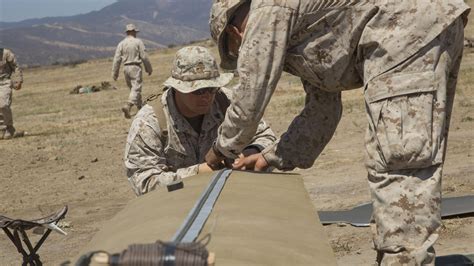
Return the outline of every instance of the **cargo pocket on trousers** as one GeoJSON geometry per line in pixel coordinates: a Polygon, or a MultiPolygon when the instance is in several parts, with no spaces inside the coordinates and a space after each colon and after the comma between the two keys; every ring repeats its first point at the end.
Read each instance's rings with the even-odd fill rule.
{"type": "Polygon", "coordinates": [[[367,83],[365,91],[366,104],[369,126],[366,137],[366,147],[367,151],[366,166],[379,172],[385,172],[395,170],[419,168],[424,168],[440,162],[435,161],[437,150],[437,140],[438,136],[434,136],[432,128],[433,122],[433,107],[436,102],[435,96],[438,84],[432,71],[425,72],[388,74],[379,77],[367,83]]]}

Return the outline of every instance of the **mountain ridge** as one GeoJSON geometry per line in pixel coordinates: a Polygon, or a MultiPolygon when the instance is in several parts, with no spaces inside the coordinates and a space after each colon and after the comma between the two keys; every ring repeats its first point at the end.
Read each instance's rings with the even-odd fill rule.
{"type": "Polygon", "coordinates": [[[120,0],[97,11],[72,16],[50,17],[24,20],[19,22],[0,22],[0,46],[11,48],[18,56],[20,64],[27,65],[45,65],[112,56],[117,43],[125,37],[124,30],[126,24],[133,23],[140,29],[138,37],[144,41],[147,49],[152,50],[176,44],[183,44],[198,40],[209,38],[208,19],[211,0],[120,0]]]}

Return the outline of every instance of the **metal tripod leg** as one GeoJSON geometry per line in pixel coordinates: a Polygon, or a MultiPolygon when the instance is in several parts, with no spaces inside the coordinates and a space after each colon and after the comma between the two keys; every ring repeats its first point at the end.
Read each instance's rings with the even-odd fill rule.
{"type": "Polygon", "coordinates": [[[23,259],[22,265],[24,266],[28,265],[37,266],[41,266],[42,263],[38,254],[37,253],[39,249],[51,232],[51,229],[47,229],[47,230],[33,248],[33,246],[31,243],[27,234],[22,228],[13,230],[13,234],[8,228],[2,228],[8,237],[13,243],[17,249],[18,252],[22,255],[23,259]],[[22,239],[25,244],[29,252],[29,255],[24,248],[22,244],[22,239]],[[19,237],[21,233],[21,238],[19,237]]]}

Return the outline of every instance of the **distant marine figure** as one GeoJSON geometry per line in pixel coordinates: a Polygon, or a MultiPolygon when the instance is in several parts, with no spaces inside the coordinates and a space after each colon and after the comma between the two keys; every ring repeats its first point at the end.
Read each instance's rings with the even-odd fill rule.
{"type": "Polygon", "coordinates": [[[16,137],[22,137],[25,133],[22,131],[17,131],[13,125],[13,119],[11,107],[12,99],[12,89],[20,90],[22,86],[23,80],[22,70],[18,65],[15,55],[8,49],[0,48],[0,139],[10,139],[16,137]],[[14,73],[16,73],[16,77],[12,77],[14,73]]]}
{"type": "Polygon", "coordinates": [[[112,74],[113,80],[117,80],[121,63],[123,62],[124,66],[124,74],[126,82],[130,90],[131,90],[128,101],[121,109],[123,111],[125,118],[131,118],[130,114],[131,108],[134,104],[139,110],[142,106],[142,98],[141,94],[142,88],[142,69],[141,64],[143,64],[145,68],[145,72],[151,75],[153,70],[147,55],[145,51],[145,47],[142,41],[135,36],[139,31],[134,24],[128,24],[126,27],[126,31],[127,37],[118,44],[113,61],[112,74]]]}

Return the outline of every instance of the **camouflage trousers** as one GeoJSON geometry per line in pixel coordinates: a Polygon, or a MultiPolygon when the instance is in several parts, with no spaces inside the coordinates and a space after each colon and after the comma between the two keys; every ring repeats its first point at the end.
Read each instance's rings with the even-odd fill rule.
{"type": "Polygon", "coordinates": [[[11,81],[10,79],[6,79],[4,80],[0,80],[0,130],[4,130],[7,126],[12,126],[13,124],[13,120],[11,108],[10,108],[12,100],[12,86],[11,81]]]}
{"type": "Polygon", "coordinates": [[[445,156],[448,132],[456,85],[463,48],[463,23],[459,18],[435,39],[414,55],[394,68],[376,78],[368,83],[365,90],[366,106],[369,123],[366,137],[368,180],[374,207],[372,223],[374,245],[377,252],[377,263],[381,265],[434,265],[435,253],[433,246],[438,237],[438,229],[441,224],[440,208],[441,198],[441,183],[442,169],[445,156]]]}
{"type": "Polygon", "coordinates": [[[135,105],[140,108],[141,108],[142,104],[142,94],[141,96],[142,88],[142,81],[143,83],[142,74],[142,69],[140,65],[125,65],[124,68],[124,74],[126,82],[130,90],[130,94],[129,97],[128,102],[135,105]]]}

